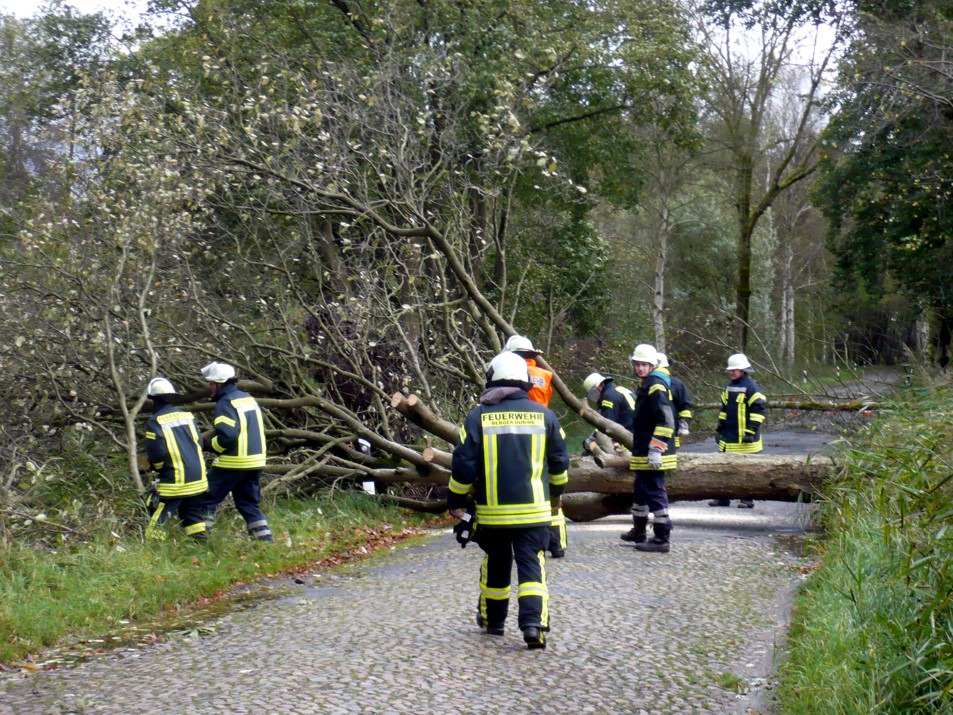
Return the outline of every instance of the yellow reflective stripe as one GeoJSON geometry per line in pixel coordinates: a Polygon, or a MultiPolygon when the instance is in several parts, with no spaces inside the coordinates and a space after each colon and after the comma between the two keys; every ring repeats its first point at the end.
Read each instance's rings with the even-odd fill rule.
{"type": "Polygon", "coordinates": [[[165,508],[165,503],[160,501],[159,505],[153,513],[147,526],[145,531],[145,535],[148,540],[153,540],[164,541],[167,535],[165,530],[159,522],[165,508]]]}
{"type": "Polygon", "coordinates": [[[544,598],[549,594],[546,586],[544,583],[536,582],[519,583],[517,594],[519,598],[527,596],[537,596],[544,598]]]}
{"type": "Polygon", "coordinates": [[[749,420],[752,422],[761,423],[765,421],[765,416],[758,413],[754,413],[749,416],[749,420]]]}
{"type": "MultiPolygon", "coordinates": [[[[653,469],[649,466],[647,456],[637,456],[633,455],[630,459],[630,470],[648,471],[653,469]]],[[[677,454],[665,454],[662,457],[662,464],[661,471],[668,470],[677,469],[677,454]]],[[[656,472],[661,470],[652,470],[656,472]]]]}
{"type": "Polygon", "coordinates": [[[208,488],[208,481],[203,474],[203,479],[197,481],[174,485],[166,483],[160,482],[158,486],[159,493],[164,497],[174,497],[187,496],[204,493],[208,488]]]}
{"type": "Polygon", "coordinates": [[[551,525],[557,528],[566,524],[566,519],[564,514],[562,508],[558,509],[556,514],[552,516],[551,525]]]}
{"type": "Polygon", "coordinates": [[[630,408],[634,410],[635,408],[635,399],[633,393],[629,390],[627,388],[617,387],[617,391],[621,393],[624,397],[630,408]]]}
{"type": "Polygon", "coordinates": [[[719,446],[722,451],[734,453],[757,453],[763,451],[763,444],[760,440],[752,443],[727,443],[723,441],[719,441],[719,446]]]}
{"type": "Polygon", "coordinates": [[[199,533],[205,533],[207,529],[206,527],[206,523],[203,521],[195,524],[189,525],[184,527],[184,532],[188,535],[193,535],[199,533]]]}
{"type": "Polygon", "coordinates": [[[723,421],[727,420],[727,414],[725,411],[721,411],[718,416],[718,420],[723,421]]]}
{"type": "Polygon", "coordinates": [[[559,485],[568,483],[568,471],[557,474],[549,474],[549,483],[555,485],[559,485]]]}
{"type": "Polygon", "coordinates": [[[497,438],[496,435],[485,435],[483,440],[484,460],[484,469],[485,491],[488,504],[497,504],[499,499],[498,488],[495,477],[497,467],[496,463],[498,452],[497,438]]]}
{"type": "Polygon", "coordinates": [[[252,469],[266,466],[266,457],[263,455],[242,456],[228,455],[221,455],[214,461],[214,466],[229,469],[252,469]]]}
{"type": "Polygon", "coordinates": [[[483,583],[481,583],[481,593],[483,597],[492,600],[508,600],[510,596],[510,587],[508,586],[504,588],[492,588],[487,586],[483,583]]]}
{"type": "Polygon", "coordinates": [[[565,432],[561,426],[560,429],[560,433],[561,437],[565,440],[566,437],[565,432]]]}
{"type": "Polygon", "coordinates": [[[650,396],[651,395],[658,391],[667,391],[666,385],[661,384],[653,384],[649,389],[647,394],[650,396]]]}
{"type": "Polygon", "coordinates": [[[154,432],[150,431],[146,431],[145,436],[146,440],[154,440],[156,439],[156,435],[154,432]]]}
{"type": "Polygon", "coordinates": [[[759,392],[757,392],[748,397],[748,405],[752,404],[758,400],[766,400],[765,395],[759,392]]]}
{"type": "Polygon", "coordinates": [[[600,403],[600,407],[610,408],[614,405],[613,404],[611,400],[602,400],[600,403]]]}
{"type": "Polygon", "coordinates": [[[235,421],[229,417],[225,415],[221,415],[215,419],[213,424],[218,424],[222,423],[232,427],[236,425],[235,421]]]}
{"type": "Polygon", "coordinates": [[[459,442],[460,444],[464,444],[466,440],[467,434],[465,427],[461,427],[459,434],[459,442]]]}
{"type": "Polygon", "coordinates": [[[153,467],[157,470],[161,470],[163,467],[165,463],[164,459],[163,461],[154,463],[153,467]]]}
{"type": "Polygon", "coordinates": [[[451,477],[448,486],[451,492],[462,495],[467,493],[470,489],[470,485],[462,483],[451,477]]]}
{"type": "Polygon", "coordinates": [[[477,504],[477,519],[480,526],[514,526],[538,524],[543,525],[548,524],[551,520],[551,511],[550,506],[548,502],[543,505],[513,505],[492,507],[481,504],[477,504]]]}
{"type": "Polygon", "coordinates": [[[185,480],[185,467],[180,448],[172,427],[162,427],[165,434],[165,440],[172,463],[174,484],[177,486],[183,484],[185,480]]]}
{"type": "Polygon", "coordinates": [[[674,433],[674,428],[663,425],[659,425],[655,427],[653,434],[657,436],[665,438],[666,440],[671,437],[674,433]]]}
{"type": "Polygon", "coordinates": [[[684,409],[678,413],[679,418],[684,418],[691,419],[693,416],[692,411],[689,409],[684,409]]]}
{"type": "Polygon", "coordinates": [[[531,462],[532,466],[531,483],[532,492],[534,503],[540,503],[546,499],[542,478],[543,472],[543,458],[545,446],[545,435],[536,434],[531,438],[531,462]]]}

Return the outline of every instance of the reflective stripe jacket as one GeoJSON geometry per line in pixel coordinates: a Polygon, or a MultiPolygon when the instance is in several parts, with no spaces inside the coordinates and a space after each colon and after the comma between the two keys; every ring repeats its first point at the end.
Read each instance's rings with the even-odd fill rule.
{"type": "Polygon", "coordinates": [[[535,359],[529,358],[525,358],[527,365],[532,386],[528,394],[530,399],[544,406],[548,407],[550,401],[553,394],[553,389],[551,384],[553,376],[552,372],[536,365],[535,359]]]}
{"type": "Polygon", "coordinates": [[[174,405],[164,404],[154,412],[146,424],[145,445],[147,457],[152,468],[159,472],[158,492],[160,497],[175,498],[195,495],[205,492],[208,488],[205,464],[200,445],[200,438],[194,417],[190,412],[177,410],[174,405]]]}
{"type": "Polygon", "coordinates": [[[717,430],[720,452],[752,453],[762,452],[761,428],[766,416],[766,400],[758,385],[745,373],[737,380],[732,380],[722,394],[722,410],[719,414],[717,430]],[[753,441],[747,442],[743,441],[746,434],[753,441]]]}
{"type": "Polygon", "coordinates": [[[530,400],[526,392],[517,388],[491,388],[481,398],[481,403],[469,413],[460,432],[452,458],[452,476],[449,484],[448,507],[452,509],[463,507],[472,488],[476,505],[476,517],[479,528],[519,528],[551,525],[551,499],[561,495],[568,480],[569,458],[564,436],[557,417],[552,411],[530,400]]]}
{"type": "Polygon", "coordinates": [[[214,426],[215,434],[202,445],[219,456],[214,460],[213,466],[226,469],[250,469],[263,468],[266,463],[266,444],[263,419],[259,406],[253,397],[241,390],[233,383],[226,383],[217,389],[214,399],[216,403],[214,418],[214,426]]]}
{"type": "MultiPolygon", "coordinates": [[[[693,418],[692,408],[693,404],[692,399],[687,387],[679,378],[672,376],[667,368],[656,368],[656,370],[669,376],[671,397],[675,413],[676,427],[677,429],[679,420],[684,420],[689,426],[693,418]]],[[[680,447],[680,441],[676,430],[676,447],[680,447]]]]}
{"type": "Polygon", "coordinates": [[[675,440],[677,429],[670,391],[669,376],[656,369],[645,377],[636,394],[636,404],[632,424],[633,442],[630,470],[649,470],[648,457],[649,446],[653,443],[662,447],[662,470],[671,470],[677,467],[675,440]]]}
{"type": "Polygon", "coordinates": [[[604,383],[598,407],[599,412],[601,416],[617,423],[631,431],[631,423],[636,404],[636,396],[627,388],[618,386],[609,378],[604,383]]]}

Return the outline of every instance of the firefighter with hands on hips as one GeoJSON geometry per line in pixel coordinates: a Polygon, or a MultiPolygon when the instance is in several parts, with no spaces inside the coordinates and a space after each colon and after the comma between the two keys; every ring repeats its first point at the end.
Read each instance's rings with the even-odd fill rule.
{"type": "Polygon", "coordinates": [[[653,345],[638,344],[630,358],[633,368],[641,383],[636,393],[636,405],[632,420],[633,441],[630,468],[635,472],[633,486],[633,528],[620,538],[634,543],[637,551],[667,553],[671,550],[669,540],[672,526],[668,511],[669,506],[665,481],[666,475],[677,467],[675,442],[676,420],[670,392],[670,376],[657,368],[658,356],[653,345]],[[649,513],[654,514],[652,539],[646,538],[649,513]]]}
{"type": "MultiPolygon", "coordinates": [[[[548,408],[553,393],[552,382],[554,373],[537,365],[536,358],[541,353],[533,347],[532,343],[527,337],[520,335],[512,335],[506,342],[504,350],[516,353],[526,362],[532,386],[527,395],[530,399],[548,408]]],[[[565,558],[565,550],[568,544],[568,539],[565,516],[561,506],[554,510],[550,531],[549,550],[552,558],[565,558]]]]}
{"type": "Polygon", "coordinates": [[[200,370],[207,383],[215,403],[213,431],[202,436],[202,448],[216,455],[209,472],[209,492],[200,500],[210,526],[214,521],[215,511],[228,494],[232,494],[236,508],[245,521],[249,534],[257,540],[271,542],[273,538],[268,522],[260,507],[260,481],[266,462],[266,444],[263,417],[257,401],[238,387],[235,368],[228,364],[214,361],[200,370]]]}
{"type": "MultiPolygon", "coordinates": [[[[752,454],[761,452],[763,448],[761,432],[766,416],[766,399],[759,386],[749,375],[753,368],[745,354],[737,353],[728,357],[726,369],[731,380],[721,395],[722,409],[719,414],[716,432],[719,451],[740,454],[752,454]]],[[[709,506],[730,506],[730,499],[713,499],[708,502],[709,506]]],[[[737,506],[741,508],[754,508],[753,499],[740,499],[737,506]]]]}
{"type": "Polygon", "coordinates": [[[690,427],[693,416],[692,410],[693,404],[691,396],[686,385],[678,378],[672,375],[670,371],[670,363],[666,354],[659,352],[657,370],[669,376],[671,385],[671,395],[678,425],[675,443],[677,448],[681,447],[680,436],[690,435],[690,427]]]}
{"type": "Polygon", "coordinates": [[[200,445],[200,436],[193,413],[179,409],[173,404],[176,393],[172,383],[164,377],[157,377],[148,382],[147,393],[153,404],[153,412],[145,427],[145,447],[148,466],[158,471],[158,480],[153,489],[147,493],[147,507],[152,514],[146,529],[146,538],[152,540],[164,540],[167,534],[164,526],[171,517],[178,515],[186,534],[197,541],[207,538],[204,514],[197,499],[208,487],[205,464],[200,445]]]}
{"type": "Polygon", "coordinates": [[[515,559],[518,582],[518,624],[529,649],[544,649],[549,628],[549,597],[545,574],[545,551],[548,547],[551,510],[556,506],[568,480],[569,459],[564,436],[556,415],[549,409],[529,399],[530,380],[526,362],[515,353],[503,351],[489,363],[485,391],[464,421],[453,454],[447,506],[451,514],[460,518],[471,499],[475,504],[477,543],[485,553],[481,572],[477,624],[491,635],[503,636],[509,605],[512,566],[515,559]]]}
{"type": "MultiPolygon", "coordinates": [[[[594,372],[584,379],[583,388],[589,401],[595,404],[600,415],[606,419],[617,423],[631,431],[631,420],[635,407],[635,397],[631,390],[615,384],[613,377],[594,372]]],[[[611,454],[624,448],[615,444],[609,436],[598,430],[594,430],[583,442],[584,453],[589,453],[596,444],[603,451],[611,454]]]]}

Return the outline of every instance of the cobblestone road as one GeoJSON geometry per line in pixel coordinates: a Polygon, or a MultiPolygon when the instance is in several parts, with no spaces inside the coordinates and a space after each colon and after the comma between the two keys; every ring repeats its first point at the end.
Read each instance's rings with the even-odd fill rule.
{"type": "Polygon", "coordinates": [[[448,530],[340,571],[307,577],[301,586],[288,579],[289,594],[222,617],[204,635],[174,636],[155,646],[120,651],[73,667],[0,680],[0,713],[14,715],[163,713],[173,715],[296,715],[350,713],[496,714],[503,713],[722,713],[771,712],[763,685],[773,668],[774,645],[785,635],[791,596],[804,564],[775,535],[799,532],[807,507],[759,501],[756,510],[712,509],[698,503],[674,504],[671,554],[641,554],[617,538],[630,524],[628,518],[612,517],[588,524],[570,524],[568,558],[546,562],[551,595],[552,631],[546,651],[527,651],[516,626],[515,593],[504,638],[483,635],[474,623],[481,553],[475,545],[461,551],[448,530]],[[752,687],[741,696],[730,687],[736,679],[752,687]]]}

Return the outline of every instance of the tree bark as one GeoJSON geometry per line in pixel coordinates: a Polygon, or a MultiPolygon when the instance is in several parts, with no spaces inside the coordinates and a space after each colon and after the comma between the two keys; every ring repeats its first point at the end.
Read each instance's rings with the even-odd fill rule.
{"type": "MultiPolygon", "coordinates": [[[[792,501],[810,498],[833,472],[834,464],[830,458],[821,456],[734,455],[716,454],[679,454],[679,469],[667,475],[666,485],[670,502],[714,498],[744,498],[792,501]]],[[[563,498],[565,515],[573,521],[588,521],[612,514],[627,513],[632,503],[633,473],[629,470],[627,457],[600,453],[597,460],[590,457],[572,457],[567,488],[563,498]]],[[[446,486],[450,473],[437,468],[426,475],[412,469],[373,470],[366,476],[382,482],[432,486],[446,486]]],[[[431,449],[428,461],[435,465],[446,461],[450,454],[431,449]]],[[[428,502],[427,512],[432,510],[432,502],[428,502]]]]}

